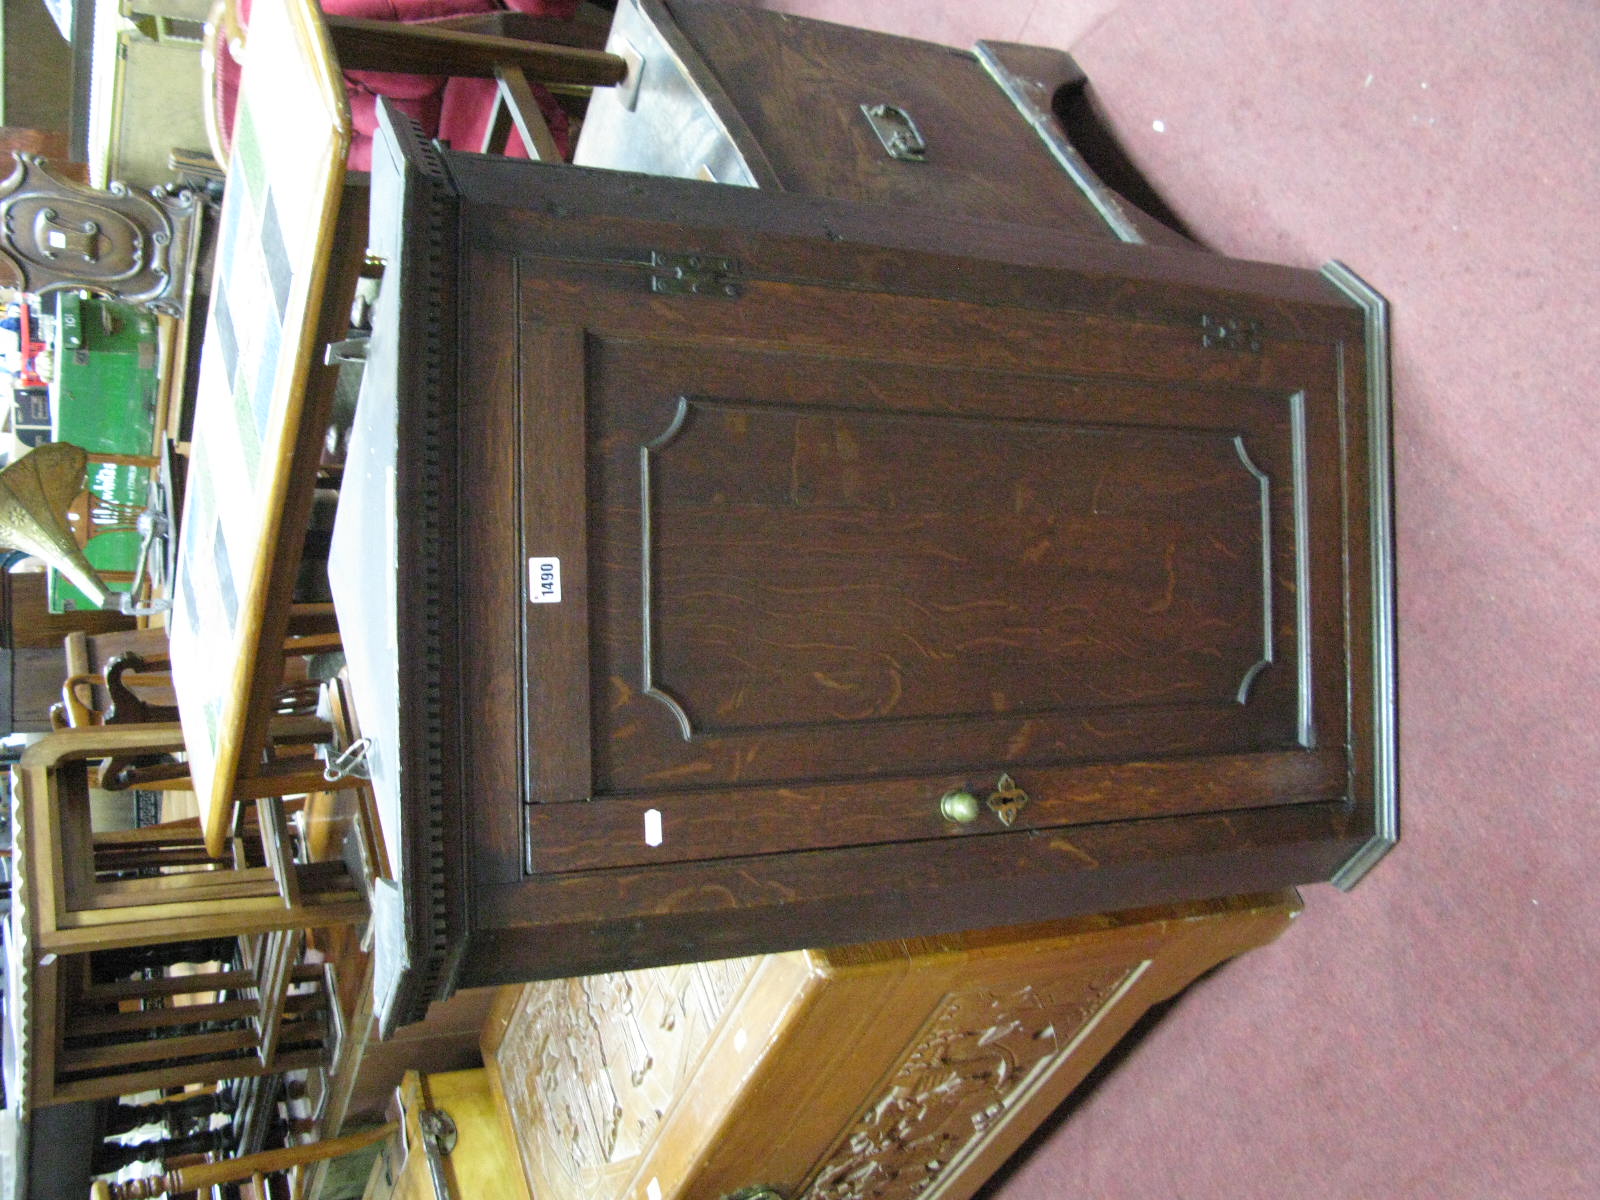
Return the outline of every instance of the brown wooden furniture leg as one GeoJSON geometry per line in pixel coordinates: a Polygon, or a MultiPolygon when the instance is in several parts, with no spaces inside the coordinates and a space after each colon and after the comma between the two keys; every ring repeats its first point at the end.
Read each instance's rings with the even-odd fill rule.
{"type": "Polygon", "coordinates": [[[391,1135],[398,1126],[389,1124],[367,1132],[248,1155],[223,1162],[181,1167],[162,1175],[120,1184],[95,1181],[90,1200],[149,1200],[162,1195],[192,1192],[289,1169],[356,1151],[391,1135]]]}

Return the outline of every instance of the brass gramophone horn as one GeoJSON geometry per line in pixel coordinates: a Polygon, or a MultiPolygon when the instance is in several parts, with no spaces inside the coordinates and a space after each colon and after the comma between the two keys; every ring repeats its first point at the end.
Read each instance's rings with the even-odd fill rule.
{"type": "Polygon", "coordinates": [[[35,447],[0,471],[0,544],[35,555],[62,572],[99,607],[105,607],[112,594],[80,550],[64,517],[71,503],[84,490],[88,458],[85,450],[70,443],[54,442],[35,447]]]}

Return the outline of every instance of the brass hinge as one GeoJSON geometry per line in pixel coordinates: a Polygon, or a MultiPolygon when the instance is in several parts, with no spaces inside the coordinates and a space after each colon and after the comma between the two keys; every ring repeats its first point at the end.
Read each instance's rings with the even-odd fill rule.
{"type": "Polygon", "coordinates": [[[1259,321],[1228,316],[1222,317],[1201,315],[1201,344],[1204,348],[1258,353],[1262,350],[1261,327],[1259,321]]]}
{"type": "Polygon", "coordinates": [[[696,253],[680,254],[651,251],[651,290],[656,293],[670,295],[692,295],[736,299],[742,292],[740,269],[738,260],[728,257],[696,253]]]}

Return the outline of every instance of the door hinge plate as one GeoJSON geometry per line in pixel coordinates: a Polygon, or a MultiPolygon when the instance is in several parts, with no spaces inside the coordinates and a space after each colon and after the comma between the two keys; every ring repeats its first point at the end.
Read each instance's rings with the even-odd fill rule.
{"type": "Polygon", "coordinates": [[[696,253],[683,254],[651,251],[651,288],[653,292],[666,295],[693,295],[732,299],[742,295],[741,275],[738,260],[729,257],[696,253]]]}
{"type": "Polygon", "coordinates": [[[1229,316],[1215,316],[1207,314],[1200,317],[1202,348],[1257,353],[1263,351],[1260,321],[1229,316]]]}

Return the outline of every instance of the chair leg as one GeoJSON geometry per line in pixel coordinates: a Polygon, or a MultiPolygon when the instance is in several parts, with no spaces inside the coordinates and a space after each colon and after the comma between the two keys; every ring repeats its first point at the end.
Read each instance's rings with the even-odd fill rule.
{"type": "Polygon", "coordinates": [[[291,836],[281,797],[265,797],[256,801],[262,843],[266,858],[286,907],[293,908],[299,906],[301,899],[300,882],[294,857],[291,836]]]}
{"type": "Polygon", "coordinates": [[[483,153],[495,153],[503,151],[510,129],[514,125],[532,159],[545,162],[561,162],[562,156],[553,135],[523,72],[515,67],[496,66],[494,70],[497,86],[495,107],[485,138],[483,153]]]}

